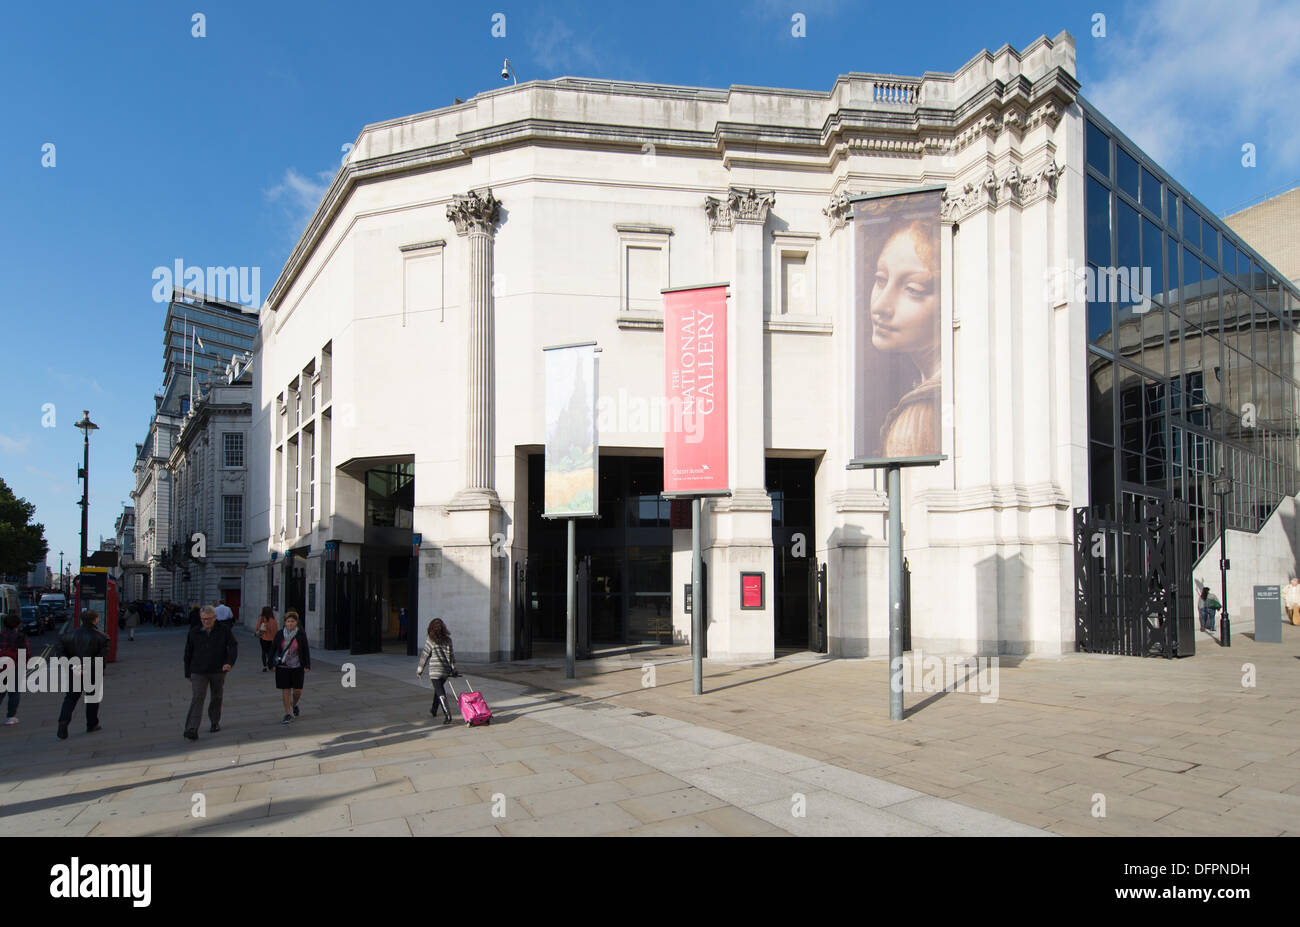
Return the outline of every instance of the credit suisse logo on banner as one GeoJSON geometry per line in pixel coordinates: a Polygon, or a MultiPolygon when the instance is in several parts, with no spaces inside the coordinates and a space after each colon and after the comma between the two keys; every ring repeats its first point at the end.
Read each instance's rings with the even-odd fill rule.
{"type": "Polygon", "coordinates": [[[716,493],[728,491],[727,351],[727,289],[726,285],[664,291],[664,316],[668,426],[665,436],[664,471],[664,493],[716,493]]]}

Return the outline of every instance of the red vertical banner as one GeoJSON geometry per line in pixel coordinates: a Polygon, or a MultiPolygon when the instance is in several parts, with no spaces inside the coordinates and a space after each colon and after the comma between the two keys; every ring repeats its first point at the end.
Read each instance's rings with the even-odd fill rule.
{"type": "Polygon", "coordinates": [[[727,286],[712,286],[664,291],[664,319],[666,366],[665,396],[667,401],[664,462],[664,493],[711,494],[728,492],[727,343],[727,286]]]}

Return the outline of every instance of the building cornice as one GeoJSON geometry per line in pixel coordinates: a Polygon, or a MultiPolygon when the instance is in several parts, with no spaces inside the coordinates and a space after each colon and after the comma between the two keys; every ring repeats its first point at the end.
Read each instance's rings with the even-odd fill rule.
{"type": "Polygon", "coordinates": [[[1043,35],[1020,53],[1009,46],[977,54],[954,74],[928,72],[921,77],[852,73],[839,77],[830,92],[734,86],[727,90],[573,78],[530,82],[485,93],[451,107],[367,126],[339,170],[271,290],[264,307],[275,312],[356,187],[391,177],[439,169],[471,160],[478,154],[518,145],[643,149],[644,145],[715,157],[728,166],[781,162],[795,155],[809,166],[827,168],[850,153],[916,158],[929,154],[950,154],[1007,131],[1019,136],[1043,123],[1054,126],[1078,95],[1073,39],[1064,32],[1051,39],[1043,35]],[[788,101],[791,114],[804,113],[805,123],[781,124],[762,118],[775,108],[763,100],[788,101]],[[635,97],[666,102],[643,110],[655,118],[632,117],[635,97]],[[607,100],[608,121],[562,118],[566,114],[599,113],[607,100]]]}

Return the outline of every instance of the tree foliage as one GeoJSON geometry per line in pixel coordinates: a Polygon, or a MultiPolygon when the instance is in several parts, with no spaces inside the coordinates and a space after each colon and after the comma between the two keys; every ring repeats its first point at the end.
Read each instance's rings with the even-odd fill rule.
{"type": "Polygon", "coordinates": [[[43,525],[32,521],[35,510],[35,505],[15,496],[4,480],[0,478],[0,574],[26,574],[38,563],[43,562],[48,551],[48,544],[45,538],[43,525]]]}

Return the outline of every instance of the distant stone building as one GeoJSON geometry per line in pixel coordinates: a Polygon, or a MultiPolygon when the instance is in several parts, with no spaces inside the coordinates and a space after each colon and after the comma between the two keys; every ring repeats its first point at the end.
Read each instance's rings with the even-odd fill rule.
{"type": "MultiPolygon", "coordinates": [[[[164,319],[164,346],[163,391],[155,396],[155,412],[145,441],[138,445],[134,468],[135,486],[132,496],[135,518],[135,576],[139,579],[130,592],[143,598],[181,602],[185,593],[181,586],[187,571],[184,556],[191,549],[180,532],[173,529],[173,514],[177,508],[173,472],[167,467],[190,412],[192,387],[197,395],[226,379],[226,369],[234,357],[245,358],[251,349],[257,328],[256,315],[245,311],[239,304],[214,299],[188,289],[174,288],[164,319]]],[[[190,569],[191,583],[195,595],[203,592],[190,569]]],[[[218,580],[207,601],[215,597],[218,580]]],[[[198,505],[193,498],[187,500],[190,505],[198,505]]]]}
{"type": "Polygon", "coordinates": [[[135,512],[134,505],[124,505],[122,512],[115,521],[115,536],[120,558],[115,576],[118,583],[119,595],[124,602],[143,598],[144,578],[147,572],[147,567],[136,559],[135,542],[135,512]]]}
{"type": "Polygon", "coordinates": [[[1285,192],[1227,216],[1223,221],[1251,245],[1293,283],[1300,285],[1300,185],[1285,192]]]}
{"type": "Polygon", "coordinates": [[[231,383],[218,383],[197,393],[195,407],[184,417],[166,464],[172,478],[174,505],[172,513],[173,547],[177,558],[176,601],[186,605],[220,600],[232,608],[238,620],[241,616],[243,577],[248,558],[245,527],[247,452],[247,433],[251,417],[251,378],[246,370],[231,383]]]}

